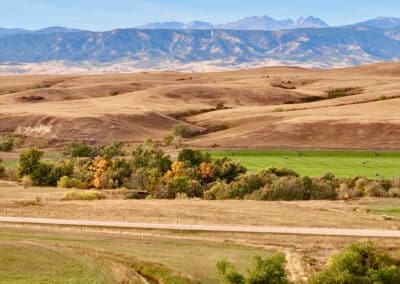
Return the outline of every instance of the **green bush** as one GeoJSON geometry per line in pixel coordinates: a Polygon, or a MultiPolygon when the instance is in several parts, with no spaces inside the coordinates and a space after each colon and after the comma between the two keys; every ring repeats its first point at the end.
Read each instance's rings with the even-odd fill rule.
{"type": "Polygon", "coordinates": [[[20,177],[27,175],[31,175],[39,165],[41,160],[43,156],[43,152],[35,149],[30,149],[20,154],[19,161],[18,174],[19,172],[20,177]]]}
{"type": "Polygon", "coordinates": [[[1,158],[0,159],[0,177],[3,177],[5,173],[5,167],[1,158]]]}
{"type": "MultiPolygon", "coordinates": [[[[150,168],[139,168],[133,170],[132,174],[125,183],[126,187],[130,189],[142,190],[150,192],[153,194],[157,191],[164,191],[162,180],[162,175],[158,169],[150,168]]],[[[162,194],[157,198],[163,198],[164,194],[162,194]]],[[[173,198],[171,197],[164,197],[167,198],[173,198]]]]}
{"type": "Polygon", "coordinates": [[[21,179],[24,176],[28,176],[31,178],[33,185],[40,186],[56,186],[59,179],[64,176],[68,176],[72,175],[73,171],[73,164],[68,161],[64,162],[57,166],[56,166],[42,162],[43,152],[35,149],[30,149],[20,154],[19,162],[19,166],[17,170],[18,175],[21,179]]]}
{"type": "Polygon", "coordinates": [[[201,151],[189,149],[184,149],[179,152],[178,157],[178,161],[186,163],[188,166],[193,167],[197,167],[203,162],[209,162],[210,160],[210,154],[208,153],[202,153],[201,151]]]}
{"type": "Polygon", "coordinates": [[[64,176],[70,176],[72,175],[74,170],[74,166],[72,162],[70,161],[65,161],[56,166],[50,165],[48,165],[51,169],[48,175],[44,181],[45,185],[52,186],[56,186],[58,181],[64,176]]]}
{"type": "Polygon", "coordinates": [[[329,177],[325,177],[318,179],[312,179],[308,177],[298,177],[295,175],[285,175],[278,177],[273,173],[274,178],[268,180],[263,188],[252,193],[251,195],[247,196],[248,199],[263,200],[284,200],[288,201],[301,200],[333,200],[337,199],[338,195],[336,188],[338,184],[336,180],[329,177]]]}
{"type": "Polygon", "coordinates": [[[67,153],[71,158],[82,157],[90,157],[92,158],[100,155],[101,153],[100,149],[97,147],[92,147],[88,145],[84,142],[73,142],[68,146],[67,153]]]}
{"type": "Polygon", "coordinates": [[[72,192],[67,192],[64,197],[63,200],[67,201],[80,200],[88,200],[86,201],[95,200],[100,200],[105,199],[105,196],[99,192],[97,191],[70,191],[72,192]]]}
{"type": "Polygon", "coordinates": [[[117,188],[123,185],[131,175],[132,173],[132,167],[130,163],[125,159],[115,159],[110,162],[110,165],[107,170],[106,173],[107,178],[112,181],[113,187],[117,188]]]}
{"type": "Polygon", "coordinates": [[[171,146],[174,142],[175,137],[174,136],[170,134],[171,135],[166,135],[163,140],[166,147],[167,146],[171,146]]]}
{"type": "Polygon", "coordinates": [[[386,191],[380,182],[374,181],[369,181],[365,187],[365,195],[371,197],[388,197],[389,195],[388,191],[386,191]]]}
{"type": "Polygon", "coordinates": [[[113,143],[109,143],[104,149],[103,152],[103,156],[107,159],[112,159],[112,158],[125,155],[125,153],[122,148],[123,144],[119,142],[111,142],[113,143]]]}
{"type": "Polygon", "coordinates": [[[215,199],[219,200],[230,199],[242,199],[263,187],[265,183],[264,179],[258,174],[250,173],[252,174],[243,175],[238,178],[234,181],[228,184],[224,181],[218,181],[212,184],[210,188],[205,192],[204,198],[212,200],[215,199]]]}
{"type": "Polygon", "coordinates": [[[285,254],[277,253],[266,259],[264,259],[258,256],[255,256],[253,265],[248,271],[247,277],[240,274],[232,264],[226,261],[219,261],[217,264],[217,271],[220,279],[220,283],[229,284],[289,284],[288,276],[285,267],[285,254]]]}
{"type": "Polygon", "coordinates": [[[232,264],[224,260],[223,261],[219,261],[216,266],[218,271],[219,279],[221,284],[246,284],[244,276],[240,274],[232,264]]]}
{"type": "Polygon", "coordinates": [[[371,241],[362,241],[351,245],[334,255],[330,258],[328,266],[322,271],[313,276],[310,280],[310,284],[325,284],[348,283],[360,283],[371,284],[375,283],[386,284],[400,283],[400,260],[390,257],[386,252],[371,241]]]}
{"type": "Polygon", "coordinates": [[[230,183],[236,178],[240,175],[246,173],[246,168],[238,162],[230,160],[231,159],[225,158],[221,158],[223,159],[217,159],[212,161],[212,166],[215,180],[224,180],[228,183],[230,183]]]}
{"type": "Polygon", "coordinates": [[[338,185],[335,181],[329,180],[321,179],[313,182],[310,198],[312,200],[336,200],[338,197],[338,193],[336,189],[338,185]]]}
{"type": "Polygon", "coordinates": [[[264,189],[264,199],[269,200],[284,200],[288,201],[301,200],[306,200],[306,191],[302,180],[294,176],[284,176],[277,179],[271,186],[264,189]]]}
{"type": "MultiPolygon", "coordinates": [[[[42,162],[38,164],[36,168],[30,175],[34,184],[34,185],[41,186],[45,186],[52,185],[53,178],[52,177],[52,172],[53,168],[52,165],[44,163],[43,164],[42,162]]],[[[57,179],[55,179],[55,182],[57,182],[57,179]]]]}
{"type": "Polygon", "coordinates": [[[76,179],[80,181],[81,185],[78,187],[81,189],[88,189],[90,186],[94,178],[94,174],[92,170],[91,169],[93,162],[93,160],[88,158],[80,158],[74,160],[74,165],[73,172],[71,176],[71,177],[76,179]]]}
{"type": "Polygon", "coordinates": [[[177,136],[185,138],[190,138],[200,134],[203,131],[195,129],[192,127],[186,124],[178,124],[174,126],[172,130],[174,136],[177,136]]]}
{"type": "Polygon", "coordinates": [[[16,138],[13,136],[9,134],[5,134],[1,136],[0,137],[0,152],[9,152],[13,151],[14,148],[16,143],[16,138]]]}
{"type": "Polygon", "coordinates": [[[57,187],[64,188],[78,188],[80,184],[80,182],[79,180],[75,178],[71,178],[67,176],[63,176],[57,183],[57,187]]]}
{"type": "Polygon", "coordinates": [[[229,198],[232,199],[242,199],[247,195],[251,194],[256,191],[263,187],[265,183],[264,179],[258,174],[251,173],[251,174],[242,175],[234,181],[229,184],[229,198]]]}
{"type": "Polygon", "coordinates": [[[178,193],[183,193],[187,195],[187,197],[202,197],[203,193],[201,185],[197,180],[190,179],[189,177],[185,176],[175,176],[168,181],[166,185],[166,188],[169,193],[169,197],[170,195],[174,199],[178,193]]]}
{"type": "Polygon", "coordinates": [[[41,162],[43,156],[43,152],[35,149],[31,149],[27,151],[20,154],[18,173],[19,177],[29,176],[31,178],[33,185],[39,186],[43,185],[47,185],[49,176],[52,170],[52,166],[41,162]]]}
{"type": "Polygon", "coordinates": [[[152,169],[159,171],[161,174],[165,174],[171,167],[172,163],[170,156],[166,155],[164,152],[153,145],[138,145],[132,152],[132,163],[133,169],[145,168],[152,169]]]}
{"type": "Polygon", "coordinates": [[[207,200],[221,200],[228,199],[229,197],[229,187],[227,183],[223,181],[218,181],[214,183],[213,183],[207,191],[205,191],[203,198],[207,200]]]}
{"type": "Polygon", "coordinates": [[[249,270],[247,280],[246,282],[250,284],[268,283],[273,284],[288,284],[289,282],[287,274],[285,267],[285,255],[281,253],[277,253],[269,258],[263,259],[257,255],[254,259],[254,266],[249,270]]]}

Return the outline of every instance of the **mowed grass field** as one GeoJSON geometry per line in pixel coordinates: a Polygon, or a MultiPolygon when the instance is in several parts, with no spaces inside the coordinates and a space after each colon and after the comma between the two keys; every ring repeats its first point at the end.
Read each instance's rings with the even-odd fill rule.
{"type": "Polygon", "coordinates": [[[96,283],[101,284],[114,283],[96,264],[89,261],[78,256],[61,253],[48,248],[44,245],[27,241],[8,241],[0,240],[0,283],[72,283],[77,284],[96,283]]]}
{"type": "Polygon", "coordinates": [[[95,260],[79,254],[79,249],[72,255],[52,251],[52,248],[61,248],[71,246],[75,248],[98,250],[103,250],[117,255],[122,254],[140,261],[162,264],[180,274],[186,275],[202,283],[217,283],[218,276],[216,270],[216,263],[223,258],[229,260],[243,272],[249,267],[255,255],[266,257],[271,256],[271,251],[258,247],[241,245],[216,241],[177,239],[165,237],[147,236],[120,236],[112,234],[99,234],[64,232],[43,232],[32,230],[20,230],[0,229],[0,283],[29,283],[47,283],[113,283],[108,272],[109,267],[101,265],[95,260]],[[5,279],[9,281],[1,282],[5,279]]]}
{"type": "Polygon", "coordinates": [[[239,150],[237,151],[214,151],[210,152],[213,158],[219,158],[226,157],[239,161],[251,171],[258,171],[270,167],[283,167],[292,169],[302,175],[313,177],[319,177],[329,172],[335,174],[337,177],[344,178],[356,176],[364,176],[370,178],[389,178],[400,177],[400,152],[384,152],[362,151],[318,151],[308,150],[304,151],[286,150],[239,150]]]}

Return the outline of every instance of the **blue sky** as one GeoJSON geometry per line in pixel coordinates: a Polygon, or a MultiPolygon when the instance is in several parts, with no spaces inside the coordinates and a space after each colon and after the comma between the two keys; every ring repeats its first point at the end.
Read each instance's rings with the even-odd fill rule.
{"type": "Polygon", "coordinates": [[[223,23],[248,16],[257,16],[268,15],[275,18],[281,19],[290,17],[294,18],[311,15],[319,17],[332,25],[338,25],[347,24],[380,16],[387,16],[400,17],[400,0],[394,0],[282,0],[276,1],[260,0],[131,0],[0,0],[0,27],[12,27],[36,29],[48,26],[63,26],[95,30],[106,30],[116,28],[132,27],[150,22],[175,20],[180,21],[202,20],[214,23],[223,23]]]}

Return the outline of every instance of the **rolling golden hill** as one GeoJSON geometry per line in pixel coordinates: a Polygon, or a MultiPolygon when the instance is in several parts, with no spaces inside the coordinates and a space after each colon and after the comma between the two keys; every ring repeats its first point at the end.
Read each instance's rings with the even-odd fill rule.
{"type": "Polygon", "coordinates": [[[0,131],[14,132],[30,137],[41,137],[55,141],[92,140],[101,143],[111,140],[119,140],[129,142],[140,142],[147,138],[162,139],[177,123],[188,123],[203,129],[223,129],[219,131],[208,131],[185,142],[189,145],[201,147],[248,148],[334,148],[363,149],[399,149],[400,127],[400,63],[381,63],[372,65],[342,69],[322,70],[311,70],[289,67],[271,67],[227,72],[207,73],[150,72],[127,74],[72,75],[25,75],[0,77],[0,131]],[[218,102],[223,102],[227,109],[213,110],[218,102]]]}

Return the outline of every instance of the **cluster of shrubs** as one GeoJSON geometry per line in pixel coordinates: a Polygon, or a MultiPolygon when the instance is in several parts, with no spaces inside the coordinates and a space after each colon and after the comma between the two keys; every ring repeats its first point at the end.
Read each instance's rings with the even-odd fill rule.
{"type": "Polygon", "coordinates": [[[71,161],[67,160],[57,165],[50,164],[42,161],[43,156],[45,152],[35,149],[31,149],[24,152],[20,155],[19,162],[19,166],[16,173],[16,178],[21,180],[24,185],[49,186],[56,186],[58,181],[63,177],[72,175],[74,169],[74,165],[71,161]]]}
{"type": "Polygon", "coordinates": [[[21,140],[17,137],[10,134],[4,134],[0,136],[0,152],[10,152],[14,150],[15,148],[21,144],[21,140]]]}
{"type": "Polygon", "coordinates": [[[71,158],[84,157],[89,158],[93,158],[99,156],[103,156],[110,159],[114,157],[121,156],[125,155],[125,154],[122,148],[122,143],[116,142],[111,143],[105,146],[106,147],[101,147],[91,146],[83,142],[74,142],[69,145],[65,154],[71,158]]]}
{"type": "Polygon", "coordinates": [[[289,284],[288,274],[285,268],[285,255],[280,253],[276,253],[270,257],[264,259],[258,256],[255,256],[253,265],[248,271],[247,276],[245,276],[239,272],[232,264],[225,260],[219,261],[217,264],[217,270],[219,277],[219,282],[222,284],[255,284],[262,283],[285,284],[289,284]]]}
{"type": "Polygon", "coordinates": [[[366,196],[373,197],[400,197],[400,183],[396,180],[372,180],[362,177],[356,177],[348,179],[339,179],[331,174],[327,174],[319,178],[312,178],[305,176],[299,176],[295,171],[285,169],[270,168],[260,172],[244,174],[236,178],[231,182],[223,181],[218,181],[210,185],[208,190],[204,193],[204,198],[209,199],[240,199],[263,200],[284,200],[288,201],[297,200],[334,200],[339,199],[348,200],[366,196]]]}
{"type": "MultiPolygon", "coordinates": [[[[383,284],[389,284],[400,283],[400,259],[390,255],[382,248],[373,242],[369,241],[360,241],[350,245],[330,258],[326,267],[321,271],[311,276],[307,283],[312,284],[363,283],[368,284],[378,283],[383,284]]],[[[242,274],[230,263],[226,261],[218,261],[217,267],[220,283],[225,284],[252,284],[263,283],[286,284],[290,283],[285,266],[285,255],[278,253],[268,258],[255,257],[253,266],[248,270],[247,277],[242,274]]]]}
{"type": "Polygon", "coordinates": [[[319,178],[311,178],[302,176],[291,170],[287,169],[269,168],[259,172],[247,172],[246,168],[238,162],[226,158],[212,159],[208,153],[185,148],[179,152],[177,159],[173,161],[170,156],[166,155],[156,144],[150,140],[133,149],[130,155],[126,155],[120,143],[112,143],[103,148],[89,146],[81,142],[71,144],[66,152],[69,158],[56,165],[50,164],[42,161],[43,155],[42,151],[31,149],[21,154],[18,168],[15,177],[27,184],[32,184],[38,186],[57,186],[65,188],[92,189],[105,189],[124,188],[145,191],[154,198],[160,198],[173,199],[177,197],[202,198],[212,200],[237,199],[266,200],[321,200],[352,199],[365,196],[380,197],[400,197],[400,180],[372,180],[362,177],[356,177],[348,179],[340,179],[331,174],[327,174],[319,178]]]}
{"type": "Polygon", "coordinates": [[[400,283],[400,259],[390,255],[381,247],[370,241],[360,241],[349,246],[331,257],[325,269],[311,277],[309,283],[314,284],[354,283],[360,283],[371,284],[376,283],[387,284],[400,283]]]}

